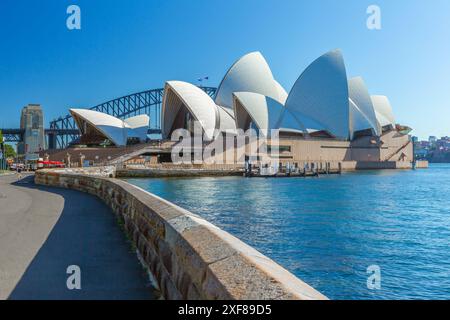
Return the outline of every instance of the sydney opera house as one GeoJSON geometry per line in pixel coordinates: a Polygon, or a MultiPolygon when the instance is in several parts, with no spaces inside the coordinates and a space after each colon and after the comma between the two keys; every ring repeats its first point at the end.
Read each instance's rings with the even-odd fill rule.
{"type": "MultiPolygon", "coordinates": [[[[348,78],[341,50],[335,50],[322,55],[308,66],[300,75],[288,93],[274,77],[268,64],[260,52],[253,52],[245,55],[236,61],[226,73],[219,86],[214,97],[210,96],[198,86],[182,81],[166,81],[161,114],[162,140],[170,140],[173,132],[181,128],[192,131],[194,122],[200,124],[205,142],[214,141],[221,134],[235,134],[240,129],[245,130],[252,128],[270,141],[271,132],[275,129],[279,132],[279,151],[278,158],[281,163],[297,164],[302,162],[317,161],[337,162],[349,167],[355,167],[370,163],[393,162],[397,167],[408,166],[414,158],[409,135],[410,128],[397,124],[388,98],[381,95],[371,95],[362,78],[358,77],[348,78]]],[[[95,111],[80,109],[71,109],[70,111],[82,133],[82,139],[86,141],[101,141],[106,139],[115,146],[126,146],[130,141],[141,142],[146,141],[146,131],[149,121],[148,117],[144,115],[122,120],[95,111]]],[[[233,159],[226,159],[227,163],[238,161],[233,154],[233,159]]]]}
{"type": "Polygon", "coordinates": [[[119,119],[108,114],[86,109],[71,109],[69,110],[77,125],[81,133],[80,144],[97,145],[104,143],[111,144],[115,146],[125,146],[133,142],[145,142],[147,139],[147,133],[149,125],[149,115],[140,115],[128,118],[124,120],[119,119]]]}

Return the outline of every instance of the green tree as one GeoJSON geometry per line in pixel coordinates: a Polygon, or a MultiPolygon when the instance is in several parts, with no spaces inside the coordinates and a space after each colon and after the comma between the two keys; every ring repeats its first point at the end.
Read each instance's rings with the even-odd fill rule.
{"type": "Polygon", "coordinates": [[[16,152],[12,146],[8,144],[4,144],[5,156],[5,158],[15,158],[16,156],[16,152]]]}
{"type": "Polygon", "coordinates": [[[3,151],[4,153],[4,158],[16,157],[16,153],[13,147],[10,145],[3,142],[3,135],[1,129],[0,131],[0,151],[3,151]]]}

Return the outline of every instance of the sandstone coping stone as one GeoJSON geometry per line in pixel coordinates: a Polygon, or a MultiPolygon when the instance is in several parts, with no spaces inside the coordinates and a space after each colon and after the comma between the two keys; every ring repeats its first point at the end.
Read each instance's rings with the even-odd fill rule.
{"type": "Polygon", "coordinates": [[[120,220],[124,222],[124,228],[140,256],[140,260],[153,276],[163,296],[168,299],[293,299],[307,300],[327,298],[316,290],[258,251],[235,237],[200,217],[168,201],[124,181],[97,175],[89,175],[52,169],[36,171],[35,182],[39,184],[69,188],[91,193],[97,196],[110,206],[120,220]]]}

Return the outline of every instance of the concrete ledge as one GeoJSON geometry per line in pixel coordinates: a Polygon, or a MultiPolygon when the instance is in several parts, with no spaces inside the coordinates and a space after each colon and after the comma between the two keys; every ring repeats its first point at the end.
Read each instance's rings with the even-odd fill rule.
{"type": "Polygon", "coordinates": [[[155,278],[163,297],[167,299],[298,299],[304,300],[317,299],[326,299],[326,297],[250,246],[198,216],[142,189],[120,180],[94,175],[80,174],[73,171],[57,170],[39,170],[34,178],[37,184],[75,189],[96,195],[106,203],[123,223],[125,230],[136,247],[142,261],[155,278]]]}

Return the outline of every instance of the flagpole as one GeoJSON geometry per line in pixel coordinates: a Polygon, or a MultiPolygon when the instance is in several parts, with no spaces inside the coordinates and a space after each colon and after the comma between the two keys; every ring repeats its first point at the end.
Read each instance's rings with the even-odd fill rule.
{"type": "Polygon", "coordinates": [[[208,80],[209,80],[209,76],[206,76],[202,77],[197,79],[197,80],[199,84],[199,87],[202,87],[202,83],[205,79],[205,81],[208,80]]]}

